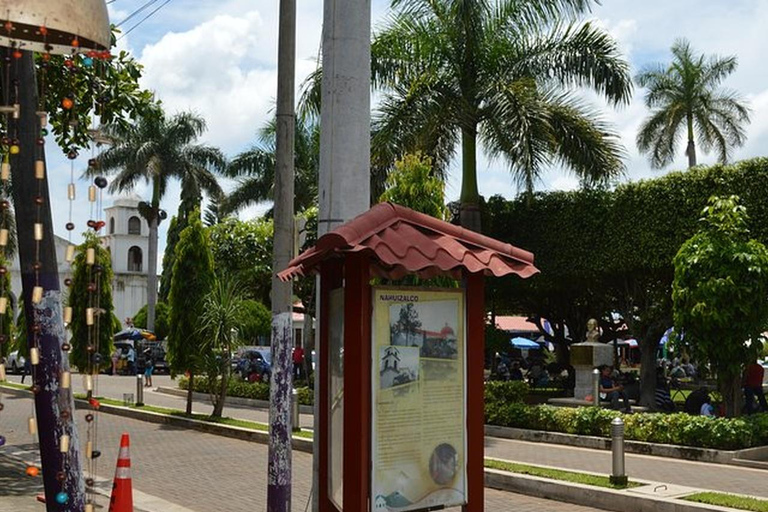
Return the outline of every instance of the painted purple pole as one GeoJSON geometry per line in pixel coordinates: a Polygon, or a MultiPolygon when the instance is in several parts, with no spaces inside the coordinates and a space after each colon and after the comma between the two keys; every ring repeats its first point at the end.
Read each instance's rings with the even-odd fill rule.
{"type": "Polygon", "coordinates": [[[268,512],[291,512],[292,458],[291,439],[292,423],[290,402],[292,387],[292,282],[281,282],[276,273],[286,268],[293,255],[294,241],[294,152],[295,118],[295,44],[296,0],[280,0],[277,103],[276,108],[276,159],[274,201],[274,244],[272,286],[272,371],[270,387],[270,426],[267,507],[268,512]]]}
{"type": "Polygon", "coordinates": [[[35,70],[31,51],[25,51],[19,63],[18,72],[21,111],[19,123],[19,137],[21,152],[11,160],[14,205],[16,216],[19,255],[21,264],[23,297],[28,341],[34,337],[34,325],[41,327],[38,335],[41,364],[37,365],[35,383],[41,390],[35,397],[35,404],[47,511],[52,512],[83,512],[85,500],[84,483],[81,470],[79,442],[74,417],[74,403],[71,390],[61,393],[59,389],[60,372],[69,370],[68,358],[62,353],[61,345],[66,339],[63,322],[57,259],[55,249],[47,177],[39,188],[34,169],[36,141],[39,136],[39,121],[35,112],[38,104],[35,70]],[[40,218],[44,231],[38,256],[34,237],[34,224],[37,220],[38,208],[35,201],[39,193],[42,203],[40,218]],[[31,302],[32,289],[36,283],[33,265],[34,261],[40,261],[39,284],[44,290],[43,300],[37,304],[31,302]],[[65,458],[59,449],[59,439],[64,432],[70,435],[70,448],[65,458]],[[69,498],[67,504],[59,505],[56,501],[56,494],[65,491],[69,498]],[[66,473],[63,484],[56,479],[59,471],[66,473]],[[60,420],[64,411],[69,420],[60,420]]]}

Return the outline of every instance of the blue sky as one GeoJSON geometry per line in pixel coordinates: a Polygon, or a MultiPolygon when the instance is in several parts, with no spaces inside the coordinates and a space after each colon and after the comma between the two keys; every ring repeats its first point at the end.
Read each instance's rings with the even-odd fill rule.
{"type": "MultiPolygon", "coordinates": [[[[169,111],[193,110],[205,117],[209,128],[204,140],[220,148],[231,157],[254,143],[256,130],[269,118],[276,90],[277,0],[172,0],[169,4],[119,42],[119,46],[130,50],[145,66],[144,86],[153,90],[169,111]]],[[[633,74],[649,63],[667,60],[669,46],[678,37],[687,37],[698,51],[739,56],[739,68],[724,85],[738,91],[750,102],[753,112],[747,145],[735,152],[736,159],[762,155],[768,141],[768,69],[763,62],[768,46],[764,27],[768,26],[768,2],[761,0],[643,0],[604,0],[588,17],[606,28],[619,42],[631,65],[633,74]]],[[[642,103],[643,91],[636,88],[632,104],[615,110],[593,99],[620,133],[628,154],[626,181],[662,175],[666,171],[654,171],[636,151],[634,141],[638,126],[647,113],[642,103]]],[[[319,46],[322,20],[322,0],[300,0],[298,4],[297,77],[299,82],[314,68],[319,46]]],[[[59,155],[52,143],[49,149],[55,229],[60,235],[67,220],[66,184],[69,174],[69,163],[59,155]]],[[[513,197],[517,192],[503,161],[491,161],[481,156],[479,163],[481,193],[513,197]]],[[[553,169],[544,175],[538,189],[573,189],[579,182],[562,169],[553,169]]],[[[119,22],[147,0],[116,0],[109,6],[112,22],[119,22]]],[[[458,169],[454,168],[447,184],[448,199],[457,199],[460,185],[458,169]]],[[[172,215],[178,206],[178,189],[171,189],[162,205],[172,215]]],[[[385,15],[388,1],[373,0],[374,27],[385,15]]],[[[87,205],[76,204],[75,221],[80,229],[88,218],[87,205]]],[[[678,158],[668,170],[685,168],[682,147],[678,158]]],[[[126,23],[127,29],[143,17],[142,13],[126,23]]],[[[82,169],[87,161],[85,156],[76,162],[76,169],[82,169]]],[[[247,218],[257,213],[259,209],[251,209],[240,215],[247,218]]],[[[711,163],[715,157],[704,155],[700,162],[711,163]]],[[[160,248],[165,246],[165,232],[162,228],[160,248]]],[[[139,195],[147,196],[145,189],[138,189],[139,195]]],[[[81,183],[80,198],[87,184],[81,183]]]]}

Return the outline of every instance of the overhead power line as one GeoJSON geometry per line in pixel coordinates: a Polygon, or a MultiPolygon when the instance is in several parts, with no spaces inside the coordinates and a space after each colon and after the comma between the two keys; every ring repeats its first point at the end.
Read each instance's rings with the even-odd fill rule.
{"type": "Polygon", "coordinates": [[[136,16],[149,7],[153,4],[159,0],[149,0],[137,9],[130,14],[125,18],[115,25],[119,27],[124,24],[131,19],[136,16]]]}
{"type": "MultiPolygon", "coordinates": [[[[161,9],[173,0],[166,0],[138,22],[125,32],[117,39],[118,41],[127,35],[138,27],[154,15],[161,9]]],[[[153,0],[152,4],[153,3],[158,0],[153,0]]]]}

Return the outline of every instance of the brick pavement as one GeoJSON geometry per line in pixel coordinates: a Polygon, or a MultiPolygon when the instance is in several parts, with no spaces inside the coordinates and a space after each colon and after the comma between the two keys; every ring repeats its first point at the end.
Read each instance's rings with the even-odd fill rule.
{"type": "MultiPolygon", "coordinates": [[[[111,478],[114,471],[120,435],[123,431],[131,433],[132,472],[134,488],[198,512],[248,512],[265,509],[267,446],[162,425],[158,425],[104,414],[99,419],[99,447],[103,452],[97,473],[102,477],[111,478]]],[[[8,448],[0,448],[0,512],[39,512],[43,508],[32,500],[39,490],[40,480],[24,477],[22,466],[3,457],[3,451],[29,443],[29,436],[26,432],[26,419],[30,410],[30,398],[5,395],[6,408],[0,416],[0,430],[8,439],[8,448]]],[[[590,512],[594,509],[487,489],[486,494],[486,509],[491,511],[542,512],[590,512]]],[[[311,485],[311,455],[294,452],[294,483],[293,512],[303,512],[307,504],[311,485]]],[[[84,412],[79,411],[76,418],[81,422],[84,412]]],[[[105,504],[106,499],[102,498],[99,503],[105,504]]]]}

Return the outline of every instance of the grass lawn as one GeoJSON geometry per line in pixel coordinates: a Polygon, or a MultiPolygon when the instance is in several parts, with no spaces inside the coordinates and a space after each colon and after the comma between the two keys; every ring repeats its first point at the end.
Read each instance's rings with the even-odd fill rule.
{"type": "Polygon", "coordinates": [[[0,385],[0,386],[14,389],[27,390],[29,389],[30,385],[21,384],[15,383],[8,381],[3,381],[0,385]]]}
{"type": "Polygon", "coordinates": [[[720,506],[728,507],[736,509],[760,512],[768,512],[768,500],[754,498],[714,492],[703,492],[683,497],[682,499],[689,501],[720,506]]]}
{"type": "Polygon", "coordinates": [[[608,476],[595,475],[591,474],[536,466],[492,459],[485,459],[485,467],[499,470],[564,481],[607,488],[618,489],[636,487],[642,485],[635,482],[629,481],[627,486],[618,486],[611,483],[608,476]]]}

